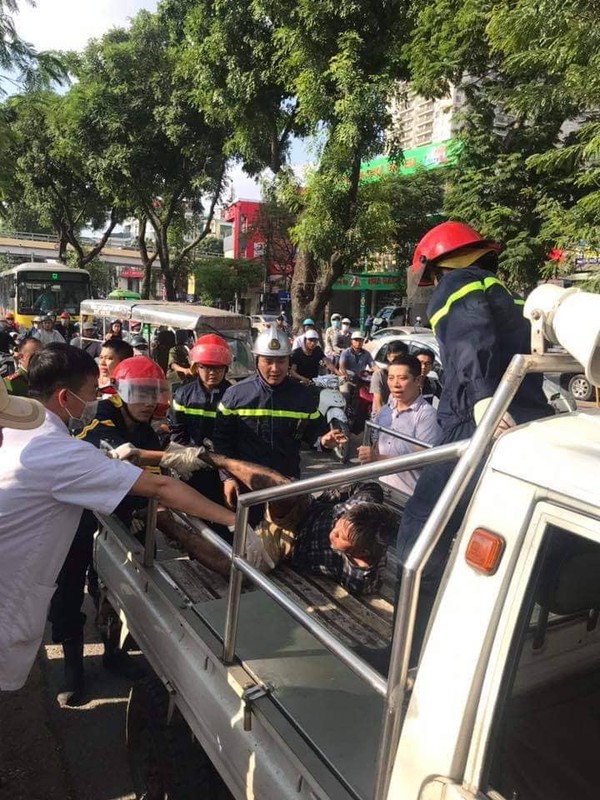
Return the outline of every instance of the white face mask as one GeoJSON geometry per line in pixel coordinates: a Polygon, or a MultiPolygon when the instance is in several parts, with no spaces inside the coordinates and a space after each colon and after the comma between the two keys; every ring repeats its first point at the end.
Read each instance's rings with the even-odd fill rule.
{"type": "Polygon", "coordinates": [[[89,401],[85,401],[72,391],[67,390],[72,394],[82,403],[84,404],[79,416],[75,417],[65,406],[65,409],[69,416],[69,420],[68,427],[71,432],[79,432],[88,425],[90,424],[97,414],[98,400],[89,401]]]}
{"type": "Polygon", "coordinates": [[[346,323],[342,323],[342,330],[346,331],[349,330],[350,326],[350,325],[346,323]]]}

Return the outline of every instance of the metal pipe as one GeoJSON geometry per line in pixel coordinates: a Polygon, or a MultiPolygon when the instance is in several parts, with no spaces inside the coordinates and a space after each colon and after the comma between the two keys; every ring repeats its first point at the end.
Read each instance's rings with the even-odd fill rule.
{"type": "Polygon", "coordinates": [[[405,698],[410,654],[422,571],[485,452],[502,417],[506,412],[523,378],[528,371],[545,372],[547,361],[541,361],[539,356],[514,355],[481,421],[449,479],[420,534],[403,564],[397,612],[392,642],[387,698],[380,741],[375,782],[374,800],[386,800],[393,763],[399,739],[402,720],[402,711],[405,698]]]}
{"type": "Polygon", "coordinates": [[[235,531],[232,552],[232,558],[226,615],[223,645],[223,661],[227,664],[233,662],[235,654],[235,646],[236,642],[243,573],[238,567],[240,557],[245,553],[246,537],[249,510],[247,505],[240,503],[238,497],[238,505],[236,513],[235,531]]]}
{"type": "Polygon", "coordinates": [[[156,537],[156,528],[158,501],[156,498],[150,498],[148,504],[147,511],[145,535],[143,563],[145,567],[152,567],[154,562],[154,556],[156,537]]]}
{"type": "Polygon", "coordinates": [[[378,477],[394,472],[417,469],[431,464],[459,458],[466,449],[467,442],[454,442],[427,450],[400,456],[376,462],[341,470],[279,486],[272,487],[240,495],[238,499],[238,506],[247,507],[355,482],[359,480],[378,477]]]}
{"type": "Polygon", "coordinates": [[[373,422],[367,421],[365,424],[365,431],[368,428],[394,437],[415,445],[420,448],[425,449],[431,449],[434,445],[422,441],[403,433],[397,431],[388,427],[379,425],[373,422]]]}

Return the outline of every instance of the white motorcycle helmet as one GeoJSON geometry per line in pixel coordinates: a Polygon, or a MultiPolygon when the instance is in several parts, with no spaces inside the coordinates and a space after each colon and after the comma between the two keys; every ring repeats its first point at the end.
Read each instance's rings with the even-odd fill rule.
{"type": "Polygon", "coordinates": [[[289,339],[285,332],[277,328],[276,325],[272,325],[269,329],[262,332],[256,338],[252,350],[254,356],[279,357],[288,356],[292,353],[289,339]]]}

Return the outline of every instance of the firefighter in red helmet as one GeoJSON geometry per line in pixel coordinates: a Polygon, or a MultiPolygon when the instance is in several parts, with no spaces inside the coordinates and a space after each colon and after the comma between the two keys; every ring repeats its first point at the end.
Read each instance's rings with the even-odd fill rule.
{"type": "MultiPolygon", "coordinates": [[[[470,438],[481,419],[510,361],[516,353],[530,353],[530,327],[523,315],[523,301],[512,293],[497,277],[499,243],[483,237],[467,224],[447,220],[428,231],[417,244],[407,276],[407,293],[410,300],[418,286],[434,286],[426,314],[440,346],[441,361],[444,367],[443,386],[438,409],[438,422],[441,427],[441,444],[470,438]]],[[[401,561],[411,548],[440,495],[454,467],[454,462],[432,465],[422,470],[414,493],[404,509],[398,537],[398,553],[401,561]]],[[[542,391],[542,376],[532,374],[525,378],[499,427],[499,432],[513,425],[553,414],[542,391]]],[[[471,492],[467,491],[428,563],[422,582],[421,612],[431,608],[454,535],[466,508],[471,492]]],[[[417,628],[425,624],[428,613],[419,613],[417,628]]]]}
{"type": "MultiPolygon", "coordinates": [[[[212,440],[217,408],[225,391],[230,385],[226,378],[228,368],[231,363],[231,352],[225,340],[216,334],[207,334],[197,339],[189,353],[190,369],[196,379],[179,386],[175,392],[169,417],[172,442],[182,445],[202,446],[205,439],[212,440]]],[[[191,486],[213,501],[224,505],[223,488],[222,482],[216,469],[193,473],[189,481],[191,486]]],[[[231,539],[227,529],[219,529],[219,533],[231,539]]]]}

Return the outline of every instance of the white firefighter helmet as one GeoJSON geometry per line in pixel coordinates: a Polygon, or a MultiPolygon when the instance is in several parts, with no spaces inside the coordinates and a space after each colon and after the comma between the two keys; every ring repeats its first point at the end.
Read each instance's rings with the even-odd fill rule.
{"type": "Polygon", "coordinates": [[[283,330],[278,329],[276,325],[272,325],[270,328],[259,334],[256,338],[253,346],[252,353],[256,356],[276,357],[289,356],[291,352],[290,342],[288,337],[283,330]]]}

